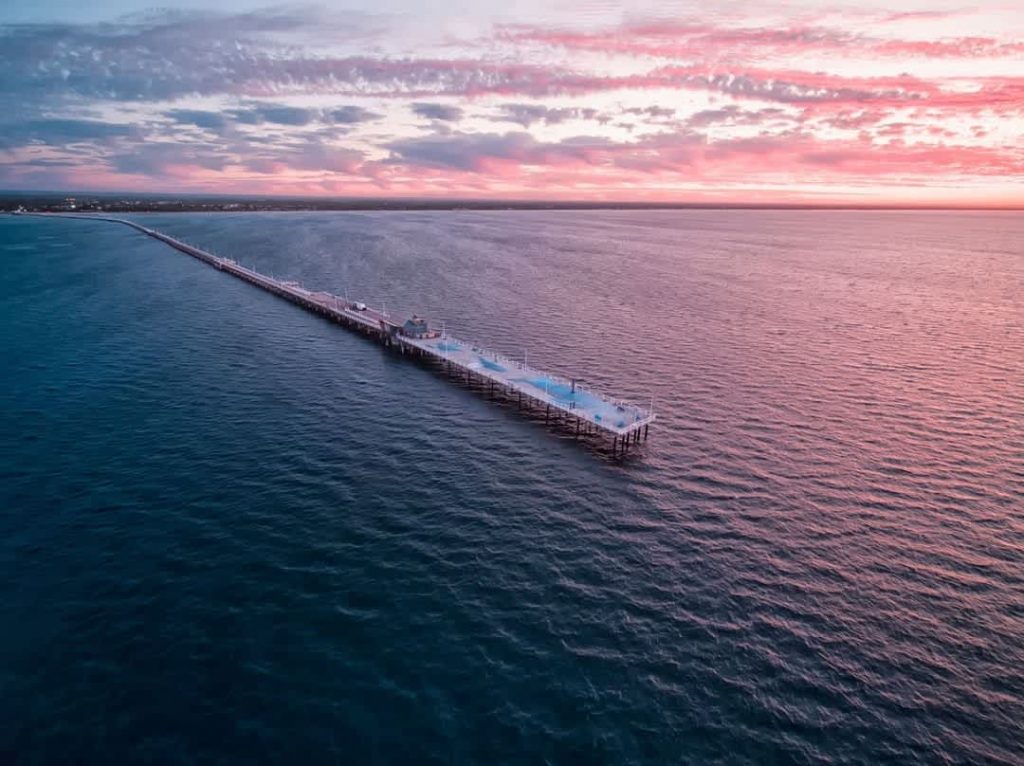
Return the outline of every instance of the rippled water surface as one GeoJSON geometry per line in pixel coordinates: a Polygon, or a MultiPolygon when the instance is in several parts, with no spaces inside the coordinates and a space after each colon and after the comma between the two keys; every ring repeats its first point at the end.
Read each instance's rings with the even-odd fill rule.
{"type": "Polygon", "coordinates": [[[653,399],[660,418],[644,448],[620,463],[377,346],[128,229],[96,221],[0,219],[0,761],[20,763],[691,763],[695,764],[1024,763],[1024,219],[1015,214],[832,212],[518,212],[140,215],[137,220],[260,269],[406,314],[415,310],[480,343],[643,404],[653,399]]]}

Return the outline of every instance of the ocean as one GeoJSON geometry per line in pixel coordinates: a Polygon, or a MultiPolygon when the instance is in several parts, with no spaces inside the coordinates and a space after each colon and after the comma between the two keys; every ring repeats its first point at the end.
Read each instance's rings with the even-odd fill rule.
{"type": "Polygon", "coordinates": [[[361,300],[401,318],[417,311],[454,334],[656,410],[649,441],[620,461],[361,338],[124,227],[100,222],[0,216],[0,763],[307,764],[1023,764],[1024,707],[1024,216],[1015,213],[681,210],[676,211],[494,211],[134,215],[133,219],[264,272],[361,300]]]}

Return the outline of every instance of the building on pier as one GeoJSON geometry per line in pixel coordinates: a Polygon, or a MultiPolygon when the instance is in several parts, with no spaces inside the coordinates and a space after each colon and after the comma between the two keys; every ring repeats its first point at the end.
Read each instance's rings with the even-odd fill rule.
{"type": "Polygon", "coordinates": [[[430,327],[426,319],[414,314],[410,319],[406,320],[402,327],[402,334],[407,337],[418,339],[428,339],[440,337],[440,333],[430,327]]]}

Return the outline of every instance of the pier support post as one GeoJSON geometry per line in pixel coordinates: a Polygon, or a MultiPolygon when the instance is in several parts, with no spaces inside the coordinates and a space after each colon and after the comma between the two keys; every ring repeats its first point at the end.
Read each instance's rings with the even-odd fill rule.
{"type": "Polygon", "coordinates": [[[648,440],[647,439],[649,424],[645,424],[644,429],[644,441],[648,440]]]}
{"type": "Polygon", "coordinates": [[[613,448],[612,452],[613,456],[616,454],[617,446],[617,441],[618,437],[617,436],[613,436],[613,448]]]}
{"type": "Polygon", "coordinates": [[[550,404],[548,404],[546,408],[546,416],[545,420],[546,424],[549,422],[550,416],[550,404]]]}

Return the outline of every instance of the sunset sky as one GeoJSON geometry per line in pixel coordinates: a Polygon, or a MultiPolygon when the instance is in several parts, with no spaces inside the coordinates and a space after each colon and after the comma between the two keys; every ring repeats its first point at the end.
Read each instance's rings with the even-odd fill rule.
{"type": "Polygon", "coordinates": [[[90,190],[295,195],[725,202],[772,202],[1024,205],[1024,0],[943,3],[894,0],[697,3],[507,2],[461,0],[431,4],[401,0],[301,6],[227,2],[216,13],[189,2],[159,10],[130,0],[91,3],[46,0],[5,4],[0,13],[0,189],[90,190]]]}

